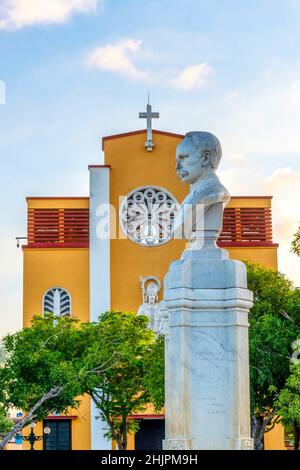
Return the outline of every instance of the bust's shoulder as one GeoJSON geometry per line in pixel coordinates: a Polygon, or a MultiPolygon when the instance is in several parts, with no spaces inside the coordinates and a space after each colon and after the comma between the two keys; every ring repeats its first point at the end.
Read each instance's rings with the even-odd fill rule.
{"type": "Polygon", "coordinates": [[[219,181],[219,180],[209,187],[209,194],[213,197],[215,196],[227,202],[230,198],[230,194],[226,187],[219,181]]]}
{"type": "Polygon", "coordinates": [[[202,184],[198,184],[195,188],[191,189],[191,191],[188,197],[189,201],[185,201],[193,204],[197,204],[201,203],[207,205],[213,204],[218,202],[222,202],[227,204],[230,198],[230,194],[223,184],[220,181],[216,174],[214,177],[212,177],[207,181],[202,184]]]}

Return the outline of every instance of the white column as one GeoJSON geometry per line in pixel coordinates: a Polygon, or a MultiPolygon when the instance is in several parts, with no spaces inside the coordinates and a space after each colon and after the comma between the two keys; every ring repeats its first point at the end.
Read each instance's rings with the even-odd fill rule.
{"type": "Polygon", "coordinates": [[[228,259],[227,251],[215,248],[198,250],[185,250],[181,259],[172,263],[165,281],[164,303],[169,315],[169,324],[166,353],[166,439],[163,444],[165,449],[220,450],[249,449],[253,447],[250,435],[249,365],[248,350],[248,311],[252,304],[252,293],[247,289],[246,268],[243,262],[228,259]]]}
{"type": "MultiPolygon", "coordinates": [[[[109,210],[108,208],[110,200],[109,185],[110,182],[109,175],[110,168],[106,166],[89,166],[90,174],[90,321],[97,321],[100,314],[110,309],[110,241],[109,236],[105,237],[100,227],[106,224],[105,219],[108,223],[108,235],[109,233],[109,210]]],[[[111,449],[111,443],[104,436],[106,428],[106,424],[95,417],[100,414],[92,401],[91,404],[91,450],[100,450],[111,449]]]]}

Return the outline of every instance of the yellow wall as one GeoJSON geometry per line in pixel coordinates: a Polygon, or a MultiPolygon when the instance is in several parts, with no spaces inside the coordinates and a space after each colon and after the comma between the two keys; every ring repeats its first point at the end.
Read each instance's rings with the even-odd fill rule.
{"type": "Polygon", "coordinates": [[[76,410],[70,411],[70,415],[74,414],[79,418],[72,420],[72,450],[90,450],[91,446],[91,426],[90,422],[91,418],[91,401],[89,396],[85,395],[82,399],[80,407],[76,410]]]}
{"type": "Polygon", "coordinates": [[[274,270],[277,270],[277,247],[230,247],[225,249],[227,249],[231,258],[243,261],[249,261],[249,262],[261,264],[261,265],[274,270]]]}
{"type": "MultiPolygon", "coordinates": [[[[34,430],[34,434],[37,436],[42,436],[43,430],[43,423],[41,422],[39,422],[35,424],[34,430]]],[[[37,450],[41,450],[43,449],[43,445],[42,441],[37,441],[34,446],[34,449],[37,450]]],[[[29,436],[30,432],[31,431],[29,426],[28,426],[23,429],[22,434],[24,436],[29,436]]],[[[28,450],[30,449],[30,445],[28,442],[24,441],[23,441],[22,445],[22,449],[24,450],[28,450]]]]}
{"type": "MultiPolygon", "coordinates": [[[[24,248],[24,273],[23,304],[24,326],[29,326],[33,315],[42,313],[42,301],[44,293],[49,289],[56,286],[64,288],[71,294],[72,310],[72,316],[80,318],[81,322],[89,322],[89,250],[84,248],[70,248],[66,249],[60,248],[45,248],[47,249],[33,248],[28,249],[24,248]]],[[[86,396],[78,410],[71,411],[70,414],[78,415],[77,419],[72,420],[72,448],[75,450],[86,450],[90,449],[91,436],[90,435],[90,399],[86,396]]],[[[38,422],[37,429],[40,425],[38,422]]]]}
{"type": "MultiPolygon", "coordinates": [[[[127,450],[134,450],[135,448],[135,434],[131,432],[127,434],[127,450]]],[[[112,441],[112,450],[117,450],[117,446],[116,441],[112,441]]]]}
{"type": "Polygon", "coordinates": [[[27,197],[27,205],[29,209],[36,209],[34,208],[43,209],[75,209],[73,208],[80,209],[89,208],[89,198],[83,197],[74,198],[62,197],[63,198],[55,197],[51,198],[43,197],[27,197]]]}
{"type": "Polygon", "coordinates": [[[265,450],[287,450],[284,443],[284,430],[283,426],[279,423],[280,424],[276,424],[273,430],[266,433],[265,432],[264,439],[264,446],[265,450]]]}
{"type": "MultiPolygon", "coordinates": [[[[42,303],[45,292],[49,289],[55,287],[62,287],[70,293],[72,305],[72,316],[77,317],[84,322],[89,322],[89,248],[24,248],[23,295],[23,325],[28,327],[34,314],[42,314],[42,303]]],[[[72,449],[77,450],[89,450],[91,440],[90,431],[90,400],[87,396],[82,398],[82,402],[78,410],[70,410],[69,414],[78,416],[72,420],[72,449]]],[[[62,198],[28,198],[28,208],[89,208],[89,198],[78,198],[74,199],[62,198]]],[[[37,423],[34,433],[41,436],[42,428],[42,423],[37,423]]],[[[42,450],[42,442],[37,442],[35,447],[42,450]]],[[[24,448],[28,448],[28,444],[24,444],[24,448]]]]}
{"type": "MultiPolygon", "coordinates": [[[[181,139],[177,137],[173,137],[155,134],[154,139],[156,146],[153,152],[148,152],[144,149],[145,133],[136,135],[105,141],[104,147],[105,153],[105,164],[111,165],[110,180],[110,201],[117,210],[117,214],[119,209],[119,197],[124,196],[139,186],[150,185],[161,186],[169,191],[180,201],[187,195],[187,187],[179,182],[176,175],[174,158],[176,147],[181,139]]],[[[111,240],[111,308],[117,310],[132,310],[136,311],[141,303],[141,293],[139,277],[154,274],[162,280],[168,269],[171,261],[179,258],[184,246],[184,241],[174,240],[155,248],[147,247],[142,247],[129,240],[121,239],[111,240]]],[[[119,233],[119,223],[117,215],[117,233],[119,233]]]]}
{"type": "Polygon", "coordinates": [[[247,197],[247,196],[240,197],[236,196],[232,196],[234,197],[231,197],[230,201],[227,207],[230,208],[243,208],[247,207],[260,208],[270,208],[271,206],[271,202],[272,198],[267,196],[257,196],[259,197],[251,196],[247,197]]]}
{"type": "MultiPolygon", "coordinates": [[[[90,399],[88,396],[84,396],[80,405],[78,409],[74,410],[70,409],[68,415],[73,417],[75,416],[77,417],[71,419],[71,440],[72,450],[90,450],[91,437],[90,424],[90,399]]],[[[36,436],[43,436],[43,422],[39,422],[35,424],[34,432],[36,436]]],[[[43,450],[43,441],[41,440],[35,443],[34,448],[36,450],[43,450]]],[[[23,450],[30,450],[30,444],[24,440],[22,446],[23,450]]],[[[23,431],[23,436],[29,436],[30,430],[28,425],[23,431]]]]}
{"type": "Polygon", "coordinates": [[[29,326],[33,315],[42,313],[42,302],[45,292],[49,289],[55,287],[61,287],[67,290],[71,294],[72,308],[72,316],[80,318],[81,321],[85,322],[89,321],[89,250],[85,248],[24,248],[24,267],[23,290],[23,318],[24,326],[29,326]]]}

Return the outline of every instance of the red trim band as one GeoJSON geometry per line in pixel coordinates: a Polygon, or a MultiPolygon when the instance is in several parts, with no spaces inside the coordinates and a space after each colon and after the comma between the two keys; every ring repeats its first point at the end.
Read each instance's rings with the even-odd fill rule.
{"type": "Polygon", "coordinates": [[[26,200],[53,200],[57,199],[68,200],[88,200],[91,198],[87,197],[67,197],[63,196],[63,197],[58,196],[48,197],[34,197],[28,196],[30,197],[26,197],[26,200]]]}
{"type": "Polygon", "coordinates": [[[89,169],[100,168],[109,168],[110,170],[111,166],[112,165],[104,165],[90,164],[92,165],[88,165],[88,169],[91,170],[89,169]]]}
{"type": "MultiPolygon", "coordinates": [[[[104,150],[104,143],[106,140],[110,140],[137,135],[145,133],[146,135],[146,129],[142,129],[144,130],[131,131],[131,132],[117,134],[105,136],[102,139],[102,150],[104,150]]],[[[153,134],[170,136],[173,137],[177,137],[183,139],[184,135],[176,133],[168,132],[169,131],[152,130],[153,134]]]]}
{"type": "Polygon", "coordinates": [[[165,419],[165,415],[163,414],[134,414],[129,416],[129,419],[165,419]]]}
{"type": "Polygon", "coordinates": [[[45,417],[46,420],[73,420],[78,418],[78,416],[73,415],[69,416],[61,415],[58,416],[52,415],[45,417]]]}
{"type": "Polygon", "coordinates": [[[89,243],[58,243],[52,242],[54,243],[48,242],[50,243],[47,242],[43,243],[31,243],[22,246],[22,249],[26,249],[47,248],[57,248],[61,249],[70,248],[89,248],[89,243]]]}
{"type": "Polygon", "coordinates": [[[223,242],[217,242],[217,245],[221,247],[229,247],[227,248],[234,247],[243,247],[247,248],[252,247],[261,247],[278,248],[279,244],[278,243],[268,242],[227,242],[229,243],[223,242]]]}
{"type": "MultiPolygon", "coordinates": [[[[231,196],[231,199],[271,199],[274,197],[272,196],[231,196]]],[[[248,208],[247,206],[247,209],[262,209],[265,207],[250,207],[248,208]]],[[[229,206],[229,209],[236,209],[234,208],[230,208],[229,206]]],[[[267,207],[266,209],[268,209],[267,207]]]]}
{"type": "MultiPolygon", "coordinates": [[[[33,249],[42,248],[49,249],[49,248],[53,249],[82,248],[89,248],[89,243],[58,243],[52,242],[54,243],[50,243],[44,242],[46,243],[35,243],[24,245],[23,244],[22,249],[33,249]]],[[[280,244],[269,242],[227,242],[229,243],[223,242],[217,242],[218,246],[226,248],[234,247],[249,248],[253,247],[278,248],[280,244]]]]}
{"type": "MultiPolygon", "coordinates": [[[[54,196],[52,197],[38,197],[40,196],[34,197],[29,196],[25,198],[27,199],[25,200],[53,200],[57,199],[68,200],[87,200],[91,199],[88,196],[76,197],[54,196]]],[[[274,197],[272,196],[231,196],[231,199],[271,199],[274,197]]],[[[111,168],[111,165],[89,165],[88,168],[111,168]]],[[[255,207],[249,207],[249,209],[258,209],[255,207]]],[[[234,207],[232,208],[229,207],[229,209],[235,209],[234,207]]],[[[261,207],[257,208],[261,210],[261,207]]]]}

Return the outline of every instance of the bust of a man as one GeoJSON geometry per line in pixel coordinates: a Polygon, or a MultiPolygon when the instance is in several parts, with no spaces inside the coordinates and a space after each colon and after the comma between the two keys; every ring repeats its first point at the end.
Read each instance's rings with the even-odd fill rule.
{"type": "Polygon", "coordinates": [[[197,131],[198,132],[188,132],[182,142],[178,145],[176,153],[176,168],[178,177],[182,182],[190,185],[190,192],[183,202],[175,219],[173,229],[175,238],[184,238],[190,240],[194,248],[214,247],[217,239],[222,229],[223,215],[223,211],[230,198],[230,194],[220,181],[216,173],[219,164],[222,156],[222,150],[221,145],[217,137],[210,133],[197,131]]]}

